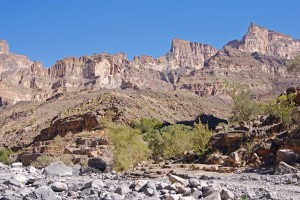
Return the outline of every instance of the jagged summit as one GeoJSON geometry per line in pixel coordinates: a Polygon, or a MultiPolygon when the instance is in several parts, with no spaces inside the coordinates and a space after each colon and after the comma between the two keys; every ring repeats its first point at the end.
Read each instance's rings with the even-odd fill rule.
{"type": "Polygon", "coordinates": [[[300,53],[300,41],[292,39],[290,36],[279,33],[257,25],[255,25],[252,21],[247,32],[244,37],[240,40],[233,40],[226,44],[243,51],[252,53],[256,52],[270,56],[283,58],[286,59],[290,59],[294,57],[300,53]]]}
{"type": "MultiPolygon", "coordinates": [[[[247,72],[259,82],[259,76],[254,76],[253,74],[267,73],[263,76],[280,76],[284,77],[286,74],[286,59],[292,58],[300,52],[300,40],[294,40],[290,37],[267,29],[251,23],[245,36],[240,40],[235,40],[228,43],[224,48],[219,51],[210,45],[196,42],[192,42],[176,38],[172,39],[171,48],[166,54],[158,58],[153,58],[147,55],[141,56],[137,56],[132,60],[127,59],[125,53],[113,54],[102,53],[89,56],[74,57],[70,57],[57,61],[51,68],[44,68],[41,63],[31,61],[25,56],[10,53],[7,42],[0,40],[0,96],[11,104],[21,101],[42,101],[60,92],[78,92],[88,90],[97,90],[102,88],[113,89],[124,89],[128,88],[137,89],[147,89],[167,91],[186,89],[192,91],[196,94],[203,96],[203,94],[212,95],[221,94],[224,86],[223,82],[233,81],[238,81],[242,83],[245,79],[239,77],[239,73],[247,72]],[[211,77],[220,75],[214,75],[217,73],[223,76],[209,79],[205,73],[197,78],[197,73],[202,70],[211,70],[211,77]],[[229,77],[222,75],[223,74],[227,75],[232,73],[237,73],[229,77]]],[[[263,83],[265,88],[272,88],[272,78],[268,77],[263,83]]],[[[251,87],[257,87],[253,83],[251,87]]]]}

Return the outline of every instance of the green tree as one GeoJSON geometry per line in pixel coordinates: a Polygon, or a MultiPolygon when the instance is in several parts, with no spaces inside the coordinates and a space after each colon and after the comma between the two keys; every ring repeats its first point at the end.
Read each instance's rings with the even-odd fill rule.
{"type": "Polygon", "coordinates": [[[162,143],[159,149],[160,151],[159,150],[160,155],[167,159],[172,158],[178,158],[185,154],[183,153],[186,151],[194,150],[193,146],[194,144],[193,140],[194,132],[192,127],[180,124],[176,124],[164,127],[160,130],[160,131],[162,139],[162,143]]]}
{"type": "Polygon", "coordinates": [[[232,96],[233,101],[232,110],[232,114],[229,120],[229,121],[233,122],[244,121],[248,121],[254,117],[259,113],[259,108],[256,102],[257,101],[252,100],[249,91],[241,91],[241,92],[237,94],[232,96]]]}
{"type": "Polygon", "coordinates": [[[201,124],[203,123],[196,124],[195,122],[194,129],[194,136],[193,140],[194,146],[193,144],[195,152],[199,153],[200,155],[205,153],[207,151],[209,142],[210,142],[211,137],[212,133],[209,129],[207,124],[201,124]]]}
{"type": "Polygon", "coordinates": [[[146,160],[150,157],[151,153],[150,149],[148,148],[147,144],[143,139],[141,132],[137,129],[134,129],[124,124],[117,124],[107,121],[104,126],[109,129],[109,139],[114,147],[113,152],[114,156],[113,160],[114,166],[115,171],[123,171],[128,169],[136,165],[141,161],[146,160]]]}

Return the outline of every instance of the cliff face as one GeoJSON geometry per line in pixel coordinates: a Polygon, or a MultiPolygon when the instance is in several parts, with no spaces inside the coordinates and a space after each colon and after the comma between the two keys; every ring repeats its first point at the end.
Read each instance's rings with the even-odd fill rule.
{"type": "Polygon", "coordinates": [[[5,72],[10,71],[14,71],[30,67],[30,66],[32,63],[26,56],[14,54],[9,52],[9,46],[6,41],[2,40],[0,40],[0,75],[5,72]]]}
{"type": "Polygon", "coordinates": [[[290,80],[285,78],[286,72],[286,60],[295,56],[300,52],[300,42],[292,39],[288,36],[251,24],[247,33],[241,41],[237,40],[230,42],[219,51],[209,45],[177,39],[173,39],[170,50],[163,56],[159,58],[153,58],[149,56],[137,56],[132,60],[128,60],[124,53],[114,54],[102,54],[90,56],[70,57],[58,61],[50,68],[44,68],[41,63],[30,61],[27,57],[10,53],[8,44],[4,41],[0,41],[0,96],[3,101],[13,104],[19,101],[42,101],[58,93],[89,91],[97,90],[101,88],[137,89],[147,89],[163,91],[186,90],[203,97],[209,97],[223,94],[225,83],[232,83],[247,84],[255,90],[269,90],[273,88],[274,81],[279,79],[290,80]]]}
{"type": "Polygon", "coordinates": [[[263,27],[258,26],[251,23],[246,34],[241,41],[239,40],[235,40],[228,43],[227,45],[231,46],[245,52],[252,52],[250,53],[256,52],[270,56],[283,58],[286,59],[290,59],[294,57],[300,53],[300,40],[293,40],[290,36],[275,32],[267,29],[263,27]]]}
{"type": "Polygon", "coordinates": [[[203,44],[195,42],[191,42],[179,39],[173,39],[172,41],[172,45],[170,51],[166,54],[166,58],[171,64],[180,66],[185,67],[195,67],[193,68],[199,69],[203,67],[204,65],[204,61],[211,57],[212,56],[217,53],[217,50],[211,46],[206,44],[203,44]]]}

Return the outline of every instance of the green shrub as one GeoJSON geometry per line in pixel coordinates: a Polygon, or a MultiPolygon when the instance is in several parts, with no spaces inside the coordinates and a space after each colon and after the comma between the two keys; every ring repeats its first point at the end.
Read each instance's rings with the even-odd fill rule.
{"type": "Polygon", "coordinates": [[[146,133],[154,131],[159,130],[163,127],[163,123],[161,121],[157,119],[153,119],[141,118],[141,119],[135,122],[134,127],[140,129],[143,134],[146,133]]]}
{"type": "Polygon", "coordinates": [[[0,162],[4,163],[5,164],[9,164],[11,163],[11,159],[10,157],[13,153],[11,150],[7,149],[0,149],[0,162]]]}
{"type": "Polygon", "coordinates": [[[277,98],[276,102],[274,102],[270,103],[266,110],[266,114],[268,114],[272,116],[280,118],[283,125],[288,126],[292,124],[295,119],[296,121],[299,114],[298,113],[296,104],[294,101],[295,96],[294,94],[291,94],[287,95],[283,95],[277,98]]]}
{"type": "Polygon", "coordinates": [[[195,152],[200,153],[198,154],[203,154],[207,151],[209,142],[211,138],[212,133],[209,129],[207,124],[206,124],[198,123],[200,124],[195,124],[193,141],[194,145],[194,148],[195,152]]]}
{"type": "Polygon", "coordinates": [[[251,96],[249,92],[247,91],[241,91],[241,92],[237,94],[232,96],[233,99],[232,114],[229,120],[230,122],[247,121],[248,121],[254,117],[260,112],[259,107],[255,101],[251,99],[251,96]]]}
{"type": "Polygon", "coordinates": [[[109,137],[110,141],[114,147],[113,151],[114,155],[113,161],[114,163],[114,170],[119,171],[123,171],[128,169],[136,165],[141,161],[146,160],[150,157],[151,153],[150,149],[148,147],[146,142],[144,142],[142,135],[139,129],[134,129],[124,124],[115,124],[111,122],[106,122],[106,126],[109,130],[109,137]]]}
{"type": "Polygon", "coordinates": [[[167,126],[161,129],[160,130],[162,141],[160,145],[156,151],[157,152],[159,152],[160,156],[164,156],[163,157],[168,159],[173,158],[178,158],[185,154],[184,153],[185,151],[189,151],[194,149],[193,136],[194,138],[194,132],[192,127],[183,125],[181,124],[177,124],[173,125],[167,126]]]}
{"type": "Polygon", "coordinates": [[[208,126],[200,124],[195,124],[195,128],[186,125],[178,124],[162,127],[162,123],[152,123],[152,126],[148,127],[143,133],[143,139],[147,142],[149,147],[152,151],[152,157],[154,158],[159,157],[163,157],[167,159],[174,158],[179,158],[184,155],[185,151],[194,151],[202,155],[207,149],[207,145],[209,141],[212,133],[208,130],[208,126]]]}

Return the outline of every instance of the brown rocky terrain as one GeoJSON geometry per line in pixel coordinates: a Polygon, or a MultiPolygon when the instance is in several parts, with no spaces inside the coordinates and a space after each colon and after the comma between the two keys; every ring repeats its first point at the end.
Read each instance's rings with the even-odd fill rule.
{"type": "Polygon", "coordinates": [[[257,99],[267,99],[276,96],[291,85],[298,85],[299,80],[287,74],[286,69],[287,58],[292,58],[299,52],[298,41],[284,35],[266,29],[251,23],[242,41],[230,42],[219,51],[208,45],[179,39],[173,39],[170,51],[166,55],[156,59],[149,56],[138,56],[129,61],[124,53],[114,54],[103,54],[88,56],[66,58],[58,61],[48,69],[44,68],[40,62],[31,62],[26,57],[10,53],[8,45],[5,41],[1,41],[0,62],[0,85],[1,133],[4,137],[3,144],[11,141],[11,137],[26,138],[31,141],[25,133],[34,132],[33,137],[45,128],[50,125],[50,121],[65,112],[80,114],[93,111],[97,106],[85,108],[81,113],[74,110],[87,106],[89,101],[94,102],[93,98],[99,96],[106,95],[103,89],[115,89],[114,92],[109,92],[109,99],[121,99],[115,102],[105,102],[103,108],[118,107],[122,106],[123,120],[128,121],[138,117],[149,116],[173,123],[184,119],[189,120],[195,119],[202,112],[224,118],[228,117],[230,100],[226,92],[232,89],[237,85],[243,85],[252,91],[257,99]]]}
{"type": "MultiPolygon", "coordinates": [[[[119,113],[120,120],[129,122],[140,117],[153,117],[171,123],[182,121],[193,120],[201,113],[211,114],[221,118],[228,118],[230,111],[230,98],[227,94],[228,91],[240,86],[250,89],[256,99],[263,100],[275,97],[288,87],[299,84],[299,80],[286,72],[287,58],[292,58],[299,52],[298,41],[284,35],[266,29],[251,23],[242,41],[230,42],[219,51],[209,45],[177,39],[173,39],[171,49],[166,55],[156,59],[149,56],[137,56],[132,60],[128,60],[123,52],[115,55],[103,54],[88,56],[66,58],[58,61],[50,68],[44,68],[40,62],[31,62],[26,57],[10,53],[8,45],[5,41],[1,41],[0,62],[0,108],[1,114],[0,121],[1,129],[0,134],[3,135],[2,145],[20,147],[29,145],[38,134],[55,135],[62,131],[52,127],[52,134],[43,130],[52,126],[62,126],[63,121],[85,118],[83,116],[94,116],[95,120],[109,109],[119,113]],[[108,100],[103,102],[103,98],[108,100]]],[[[89,129],[97,127],[95,122],[89,129]]],[[[84,125],[80,130],[87,129],[84,125]]]]}
{"type": "MultiPolygon", "coordinates": [[[[287,61],[300,53],[300,42],[290,37],[264,28],[251,23],[246,34],[242,40],[231,41],[218,51],[210,45],[173,38],[170,51],[158,58],[147,56],[137,56],[132,60],[127,59],[125,53],[111,54],[97,54],[89,56],[71,57],[59,60],[51,68],[44,68],[40,62],[32,62],[25,57],[9,52],[9,45],[4,41],[0,41],[0,147],[10,148],[15,151],[19,151],[17,159],[27,166],[46,156],[70,160],[75,164],[88,163],[89,167],[101,166],[100,171],[108,170],[112,161],[112,148],[108,142],[102,120],[109,116],[115,122],[123,122],[130,124],[139,118],[155,118],[167,124],[184,123],[192,123],[202,114],[212,117],[214,122],[219,120],[225,122],[230,115],[231,98],[227,92],[242,88],[251,90],[253,99],[264,101],[276,97],[288,87],[300,85],[299,79],[287,73],[287,61]]],[[[299,130],[296,126],[286,130],[278,120],[261,116],[247,124],[243,123],[229,127],[217,127],[211,139],[211,152],[200,157],[193,152],[186,152],[185,156],[179,160],[142,163],[134,169],[123,174],[126,179],[120,179],[115,173],[109,174],[120,182],[137,178],[153,178],[164,180],[167,175],[171,183],[163,187],[147,186],[145,190],[137,189],[138,182],[129,184],[136,193],[117,191],[116,185],[106,182],[114,189],[106,189],[107,193],[91,190],[93,183],[79,190],[70,190],[70,200],[77,195],[81,198],[96,194],[103,199],[110,195],[122,195],[117,198],[123,199],[138,195],[143,191],[142,197],[151,196],[164,199],[182,199],[186,196],[195,199],[202,197],[214,199],[238,199],[244,195],[250,199],[261,198],[278,200],[277,193],[280,199],[294,198],[299,191],[296,187],[300,179],[297,173],[299,169],[299,130]],[[194,179],[198,172],[205,175],[195,179],[207,180],[214,179],[215,183],[226,189],[213,189],[212,193],[206,191],[212,186],[210,181],[202,184],[185,183],[194,179]],[[276,174],[272,179],[259,175],[238,175],[242,172],[248,172],[276,174]],[[289,184],[296,188],[292,190],[287,187],[282,191],[278,184],[289,184]],[[234,176],[215,174],[233,172],[234,176]],[[295,174],[287,177],[276,176],[288,173],[295,174]],[[231,186],[226,185],[228,181],[234,181],[231,186]],[[267,186],[263,185],[268,180],[272,182],[267,186]],[[270,192],[274,188],[275,193],[270,192]]],[[[34,185],[34,179],[32,183],[23,182],[14,176],[10,179],[0,177],[4,182],[0,184],[0,190],[4,189],[4,196],[31,199],[39,190],[22,191],[17,188],[24,188],[21,184],[34,185]],[[17,194],[9,193],[18,190],[17,194]]],[[[0,166],[5,175],[14,175],[14,170],[29,171],[24,174],[33,173],[31,168],[0,166]]],[[[97,177],[89,169],[79,167],[80,173],[97,177]]],[[[47,192],[56,197],[57,188],[53,183],[47,192]]],[[[73,177],[67,180],[68,184],[77,179],[73,177]]],[[[44,182],[35,186],[43,189],[44,182]]],[[[72,175],[71,169],[67,167],[68,175],[72,175]]],[[[300,106],[298,93],[296,103],[300,106]]],[[[39,172],[33,176],[43,177],[39,172]]],[[[67,198],[64,192],[58,195],[67,198]]],[[[298,92],[294,87],[293,92],[298,92]]]]}

